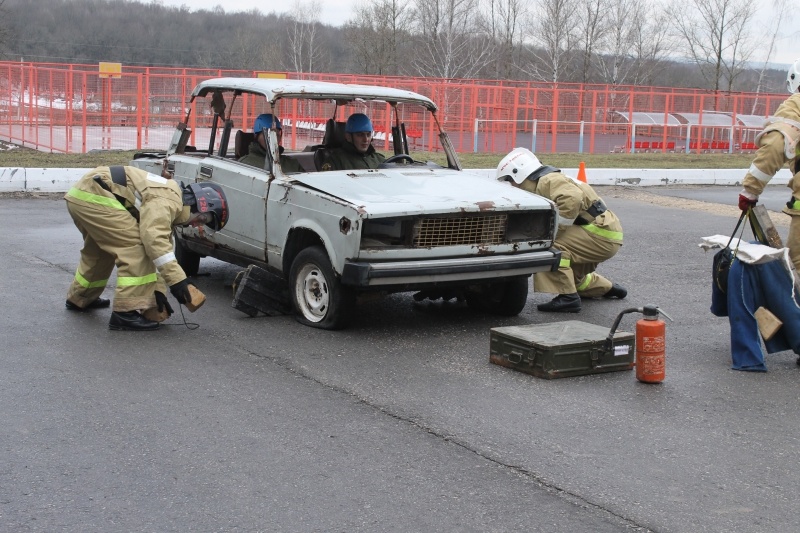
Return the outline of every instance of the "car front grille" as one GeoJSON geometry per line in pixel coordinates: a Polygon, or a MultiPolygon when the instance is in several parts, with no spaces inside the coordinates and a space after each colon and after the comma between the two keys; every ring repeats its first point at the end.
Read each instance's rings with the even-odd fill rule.
{"type": "Polygon", "coordinates": [[[455,217],[435,217],[419,219],[414,226],[413,239],[413,246],[421,248],[461,245],[491,245],[505,242],[506,231],[508,220],[507,214],[493,214],[489,215],[455,217]]]}

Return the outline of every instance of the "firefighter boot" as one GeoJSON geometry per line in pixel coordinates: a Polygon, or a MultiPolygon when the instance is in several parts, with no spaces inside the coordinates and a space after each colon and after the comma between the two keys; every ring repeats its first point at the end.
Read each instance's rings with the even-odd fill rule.
{"type": "Polygon", "coordinates": [[[614,298],[619,299],[624,299],[627,295],[627,290],[619,284],[614,283],[611,289],[607,290],[609,291],[603,295],[603,298],[610,299],[614,298]]]}
{"type": "Polygon", "coordinates": [[[547,303],[538,305],[537,308],[539,311],[550,312],[555,312],[576,313],[581,311],[581,301],[580,297],[576,292],[571,294],[560,294],[547,303]]]}
{"type": "Polygon", "coordinates": [[[109,323],[109,329],[114,330],[142,331],[159,329],[160,325],[159,322],[149,320],[137,311],[123,312],[118,312],[114,311],[111,315],[109,323]]]}
{"type": "Polygon", "coordinates": [[[69,310],[82,312],[101,308],[106,308],[110,306],[110,300],[105,298],[98,298],[86,306],[87,307],[82,308],[67,299],[65,305],[67,310],[69,310]]]}

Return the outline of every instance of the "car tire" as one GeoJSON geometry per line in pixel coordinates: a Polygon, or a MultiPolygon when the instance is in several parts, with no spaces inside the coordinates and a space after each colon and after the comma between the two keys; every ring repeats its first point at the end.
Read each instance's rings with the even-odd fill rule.
{"type": "Polygon", "coordinates": [[[192,251],[182,242],[181,238],[176,235],[175,238],[175,256],[178,263],[188,277],[193,277],[198,274],[201,255],[198,254],[192,251]]]}
{"type": "Polygon", "coordinates": [[[478,311],[503,316],[516,316],[523,310],[527,302],[529,277],[516,277],[505,281],[481,286],[473,290],[467,291],[466,298],[468,306],[478,311]]]}
{"type": "Polygon", "coordinates": [[[325,249],[320,246],[312,246],[302,250],[293,261],[290,270],[290,291],[296,319],[302,324],[321,329],[334,330],[344,328],[351,319],[355,305],[355,294],[352,289],[342,286],[339,278],[334,272],[325,249]]]}

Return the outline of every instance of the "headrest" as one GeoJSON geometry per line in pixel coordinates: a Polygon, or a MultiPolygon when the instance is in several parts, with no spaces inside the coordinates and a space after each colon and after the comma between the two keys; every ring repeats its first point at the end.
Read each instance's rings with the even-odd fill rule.
{"type": "Polygon", "coordinates": [[[237,160],[249,153],[249,144],[255,140],[255,134],[251,132],[245,132],[241,130],[237,130],[235,137],[235,156],[237,160]]]}
{"type": "Polygon", "coordinates": [[[329,118],[326,123],[326,127],[322,145],[326,148],[334,148],[342,146],[345,140],[344,134],[345,132],[345,122],[339,122],[329,118]]]}

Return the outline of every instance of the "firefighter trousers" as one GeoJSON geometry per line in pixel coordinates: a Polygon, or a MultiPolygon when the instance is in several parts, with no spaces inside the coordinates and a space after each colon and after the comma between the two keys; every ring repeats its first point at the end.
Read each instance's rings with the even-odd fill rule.
{"type": "Polygon", "coordinates": [[[115,265],[117,269],[117,279],[112,310],[118,312],[125,312],[155,307],[155,290],[166,293],[166,286],[160,277],[152,260],[147,256],[140,237],[138,222],[128,211],[89,206],[67,201],[67,208],[76,226],[82,234],[84,241],[78,268],[68,291],[67,300],[81,307],[85,307],[98,298],[106,286],[115,265]]]}
{"type": "Polygon", "coordinates": [[[786,246],[789,250],[790,258],[794,265],[796,270],[800,273],[800,215],[790,215],[791,219],[786,246]]]}
{"type": "Polygon", "coordinates": [[[612,282],[595,272],[598,265],[614,256],[622,245],[598,238],[578,225],[573,225],[559,230],[554,246],[562,252],[561,262],[557,271],[536,273],[534,277],[533,285],[536,292],[563,294],[570,294],[577,293],[582,297],[592,298],[604,296],[612,287],[612,282]]]}

